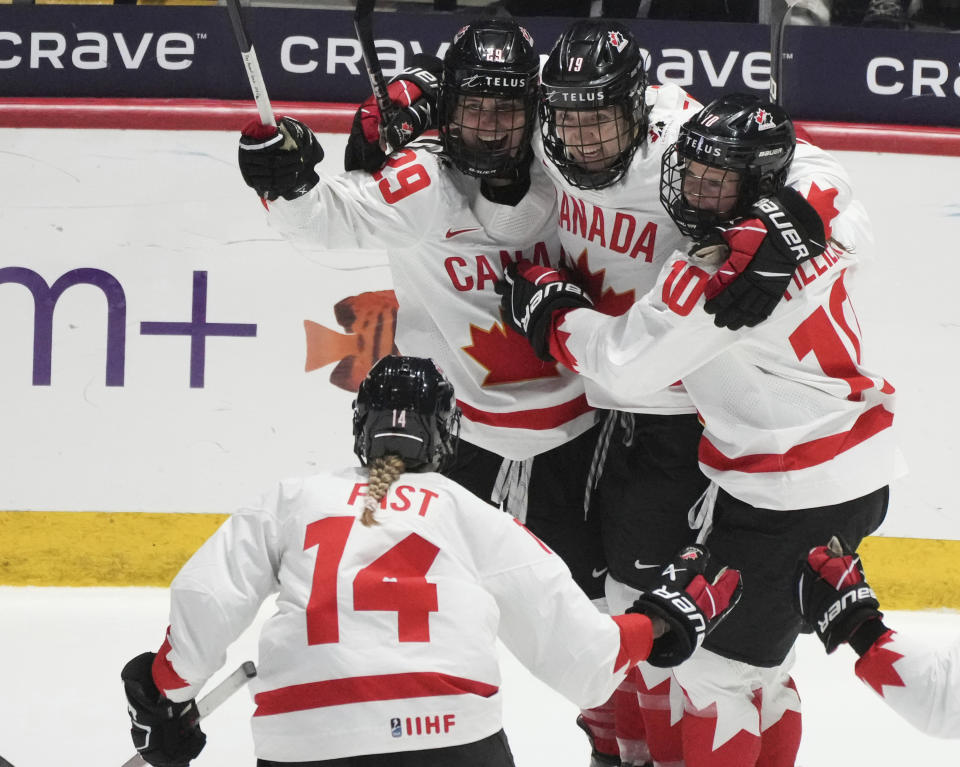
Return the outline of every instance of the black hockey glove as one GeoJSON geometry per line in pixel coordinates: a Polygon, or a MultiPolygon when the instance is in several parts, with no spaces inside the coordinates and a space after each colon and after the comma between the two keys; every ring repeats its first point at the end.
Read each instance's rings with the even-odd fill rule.
{"type": "Polygon", "coordinates": [[[710,554],[704,546],[690,545],[681,550],[670,564],[661,571],[659,583],[643,593],[627,611],[660,618],[668,625],[668,631],[654,641],[648,661],[651,665],[662,667],[676,666],[688,659],[701,644],[705,638],[739,601],[743,590],[739,571],[722,567],[711,583],[704,575],[710,554]]]}
{"type": "Polygon", "coordinates": [[[817,211],[795,190],[786,186],[775,196],[761,198],[751,210],[748,218],[720,231],[692,248],[691,255],[696,256],[715,252],[715,248],[727,248],[728,256],[706,286],[704,308],[714,319],[716,326],[737,330],[744,326],[753,327],[769,317],[782,298],[799,264],[822,253],[826,246],[824,225],[817,211]]]}
{"type": "Polygon", "coordinates": [[[579,285],[567,280],[555,269],[539,266],[523,260],[506,267],[503,278],[496,283],[495,290],[501,297],[501,310],[504,320],[510,328],[526,337],[537,357],[545,361],[554,361],[549,349],[549,336],[554,312],[561,309],[592,308],[592,301],[579,285]]]}
{"type": "Polygon", "coordinates": [[[835,535],[827,545],[812,548],[806,559],[799,564],[797,573],[796,608],[804,620],[814,628],[828,653],[832,653],[840,644],[850,641],[861,655],[886,629],[881,622],[882,616],[875,594],[865,579],[859,556],[835,535]],[[867,645],[861,649],[860,642],[851,641],[855,633],[859,633],[862,626],[864,630],[859,638],[868,637],[867,645]]]}
{"type": "Polygon", "coordinates": [[[272,201],[280,197],[289,200],[302,196],[318,183],[319,177],[314,166],[324,158],[324,152],[311,130],[304,124],[290,117],[281,117],[277,128],[264,126],[257,120],[252,121],[244,128],[239,142],[238,159],[240,170],[246,184],[254,189],[262,199],[272,201]]]}
{"type": "Polygon", "coordinates": [[[381,127],[381,114],[375,99],[372,95],[365,100],[355,115],[345,151],[344,166],[346,170],[362,170],[373,173],[383,167],[387,158],[381,143],[383,139],[393,151],[401,148],[432,128],[436,128],[436,112],[440,79],[442,72],[442,60],[428,54],[417,54],[411,61],[411,65],[394,77],[387,86],[388,97],[397,108],[388,123],[381,127]]]}
{"type": "Polygon", "coordinates": [[[151,669],[156,653],[146,652],[132,659],[124,666],[121,675],[128,704],[128,711],[131,721],[131,736],[134,746],[145,761],[154,767],[186,767],[204,748],[206,737],[199,725],[199,713],[194,700],[182,703],[174,703],[160,694],[153,680],[151,669]]]}

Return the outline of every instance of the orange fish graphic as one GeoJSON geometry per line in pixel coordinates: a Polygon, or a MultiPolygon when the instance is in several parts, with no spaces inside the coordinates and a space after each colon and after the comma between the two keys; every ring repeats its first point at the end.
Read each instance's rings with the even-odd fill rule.
{"type": "Polygon", "coordinates": [[[393,290],[362,293],[342,299],[334,307],[335,320],[347,333],[341,333],[309,320],[304,320],[306,340],[306,373],[333,363],[337,363],[328,380],[337,387],[355,393],[362,380],[374,363],[386,354],[399,354],[394,340],[398,304],[393,290]]]}

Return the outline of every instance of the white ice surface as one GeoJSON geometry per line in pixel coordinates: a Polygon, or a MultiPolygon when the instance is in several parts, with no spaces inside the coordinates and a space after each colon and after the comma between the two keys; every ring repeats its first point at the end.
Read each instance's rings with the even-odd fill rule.
{"type": "MultiPolygon", "coordinates": [[[[133,754],[119,675],[124,662],[142,651],[158,649],[167,623],[168,591],[160,588],[59,588],[1,587],[0,598],[0,754],[17,767],[118,767],[133,754]]],[[[801,636],[795,677],[804,705],[804,733],[797,767],[865,767],[931,765],[951,767],[960,763],[960,741],[939,740],[918,733],[892,713],[872,691],[862,685],[853,674],[854,653],[845,646],[828,658],[814,636],[801,636]]],[[[588,750],[585,737],[574,725],[576,707],[541,684],[504,651],[505,726],[518,767],[588,767],[588,750]]],[[[248,719],[254,708],[246,689],[235,695],[204,723],[209,743],[192,767],[252,767],[255,763],[248,719]]],[[[888,623],[902,632],[925,637],[932,643],[952,642],[960,635],[960,613],[946,612],[888,612],[888,623]]],[[[253,625],[231,649],[225,668],[213,679],[214,683],[245,659],[256,659],[257,625],[274,609],[268,602],[253,625]]]]}

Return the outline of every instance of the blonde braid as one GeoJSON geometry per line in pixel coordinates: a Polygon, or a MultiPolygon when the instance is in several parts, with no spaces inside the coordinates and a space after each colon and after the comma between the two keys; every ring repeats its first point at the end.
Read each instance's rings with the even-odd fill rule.
{"type": "Polygon", "coordinates": [[[385,496],[393,482],[406,470],[406,466],[402,458],[394,454],[387,454],[373,460],[369,467],[369,479],[368,494],[364,501],[364,507],[360,521],[365,527],[379,524],[374,516],[381,499],[385,496]]]}

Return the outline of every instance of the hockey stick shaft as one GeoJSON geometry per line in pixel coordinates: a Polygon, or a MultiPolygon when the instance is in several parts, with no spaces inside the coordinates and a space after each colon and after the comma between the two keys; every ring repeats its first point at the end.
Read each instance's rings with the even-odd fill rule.
{"type": "MultiPolygon", "coordinates": [[[[373,33],[373,12],[376,0],[357,0],[354,17],[354,26],[370,84],[381,115],[381,125],[388,124],[394,115],[395,108],[389,97],[382,70],[377,53],[373,33]]],[[[389,146],[386,154],[390,153],[389,146]]]]}
{"type": "MultiPolygon", "coordinates": [[[[242,664],[201,699],[197,703],[198,712],[201,719],[205,718],[236,692],[248,683],[250,679],[256,676],[256,667],[252,661],[247,661],[242,664]]],[[[146,763],[139,753],[124,762],[123,767],[141,767],[146,763]]]]}
{"type": "Polygon", "coordinates": [[[784,102],[784,89],[783,66],[784,57],[789,55],[792,59],[792,53],[784,50],[785,31],[791,12],[796,6],[805,4],[806,0],[770,0],[771,4],[770,31],[770,75],[769,98],[773,103],[783,106],[784,102]]]}
{"type": "Polygon", "coordinates": [[[241,13],[240,0],[225,0],[235,38],[240,49],[246,73],[262,124],[266,126],[276,127],[276,122],[263,77],[252,41],[246,29],[241,13]]]}

